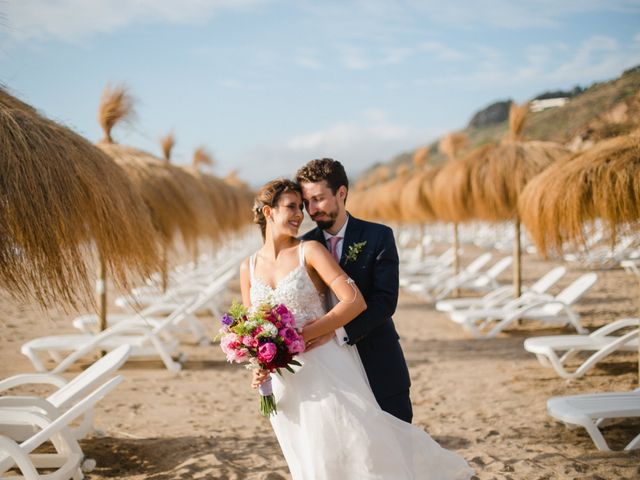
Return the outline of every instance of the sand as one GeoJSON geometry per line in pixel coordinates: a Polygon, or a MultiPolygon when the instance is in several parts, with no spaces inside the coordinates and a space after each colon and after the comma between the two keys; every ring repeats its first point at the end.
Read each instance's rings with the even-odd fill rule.
{"type": "MultiPolygon", "coordinates": [[[[477,472],[478,479],[640,479],[640,452],[598,452],[583,429],[569,430],[547,415],[545,403],[550,396],[603,391],[625,391],[638,387],[638,354],[614,354],[580,380],[567,382],[539,364],[534,356],[523,350],[522,343],[525,337],[548,334],[573,333],[570,328],[550,328],[529,321],[490,340],[476,340],[419,298],[402,293],[395,319],[411,372],[415,424],[429,432],[440,444],[461,454],[477,472]]],[[[288,470],[268,422],[258,414],[256,392],[250,388],[249,374],[240,366],[227,364],[218,346],[200,346],[185,336],[182,350],[187,356],[182,373],[168,373],[159,361],[129,362],[120,370],[127,380],[97,406],[96,423],[104,433],[81,441],[84,452],[98,463],[87,479],[289,479],[288,470]]],[[[4,292],[0,292],[0,377],[33,370],[28,360],[18,352],[21,344],[34,336],[75,331],[70,323],[74,315],[52,310],[43,313],[37,306],[15,302],[4,292]]],[[[597,271],[600,279],[576,307],[586,327],[593,329],[621,317],[638,316],[640,287],[636,279],[619,269],[597,271]]],[[[605,437],[614,448],[620,448],[640,431],[640,419],[617,422],[605,429],[605,437]]],[[[525,255],[523,277],[526,285],[559,263],[525,255]]],[[[585,271],[573,267],[551,292],[555,293],[585,271]]],[[[221,305],[240,296],[235,283],[221,305]]],[[[213,335],[217,328],[217,320],[202,317],[213,335]]],[[[19,393],[45,393],[43,387],[22,388],[19,393]]],[[[89,363],[89,359],[66,374],[70,378],[89,363]]],[[[466,262],[478,252],[468,248],[466,262]]],[[[500,279],[509,282],[509,272],[500,279]]]]}

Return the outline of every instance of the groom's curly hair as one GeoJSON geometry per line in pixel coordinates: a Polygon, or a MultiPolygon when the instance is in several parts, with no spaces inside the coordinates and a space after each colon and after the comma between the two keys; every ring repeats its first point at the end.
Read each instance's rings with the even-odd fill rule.
{"type": "Polygon", "coordinates": [[[324,180],[335,195],[340,186],[344,186],[348,189],[348,179],[344,167],[339,161],[329,158],[323,158],[310,161],[296,172],[296,181],[298,184],[307,183],[316,183],[324,180]]]}

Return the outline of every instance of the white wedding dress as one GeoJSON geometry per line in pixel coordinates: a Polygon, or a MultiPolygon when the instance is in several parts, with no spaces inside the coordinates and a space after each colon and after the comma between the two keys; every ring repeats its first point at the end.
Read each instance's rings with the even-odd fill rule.
{"type": "MultiPolygon", "coordinates": [[[[302,364],[294,374],[283,370],[282,375],[272,374],[273,391],[277,402],[277,413],[269,418],[294,480],[381,480],[428,479],[449,480],[468,479],[474,474],[463,458],[441,447],[424,431],[385,412],[379,407],[371,390],[356,348],[348,345],[340,346],[335,340],[296,357],[302,364]]],[[[322,316],[325,312],[323,297],[317,291],[304,266],[304,246],[300,243],[300,264],[281,280],[274,289],[254,275],[255,253],[250,260],[251,289],[250,294],[252,306],[267,301],[285,304],[294,315],[298,328],[307,321],[322,316]]]]}

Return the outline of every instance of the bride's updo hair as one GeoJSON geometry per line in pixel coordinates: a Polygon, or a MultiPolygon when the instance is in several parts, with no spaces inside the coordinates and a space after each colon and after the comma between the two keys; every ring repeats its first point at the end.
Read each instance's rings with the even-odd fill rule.
{"type": "Polygon", "coordinates": [[[263,212],[263,207],[267,206],[274,207],[276,206],[282,194],[292,192],[302,195],[301,187],[296,183],[288,179],[283,178],[279,178],[266,183],[259,191],[255,198],[253,206],[254,222],[260,226],[263,239],[265,238],[266,232],[266,218],[263,212]]]}

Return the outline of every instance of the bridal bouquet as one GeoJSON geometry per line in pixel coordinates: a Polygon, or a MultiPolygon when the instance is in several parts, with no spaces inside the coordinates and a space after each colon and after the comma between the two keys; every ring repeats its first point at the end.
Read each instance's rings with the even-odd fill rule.
{"type": "MultiPolygon", "coordinates": [[[[294,315],[282,304],[275,305],[268,303],[263,303],[250,310],[235,301],[229,310],[221,319],[222,326],[217,337],[220,341],[220,345],[230,363],[249,363],[248,368],[259,368],[274,372],[282,373],[280,369],[284,368],[293,373],[292,365],[301,366],[299,362],[293,359],[295,355],[304,351],[305,345],[302,337],[296,329],[294,315]]],[[[261,399],[260,408],[262,415],[267,416],[277,412],[275,398],[272,392],[270,377],[260,388],[261,399]]]]}

